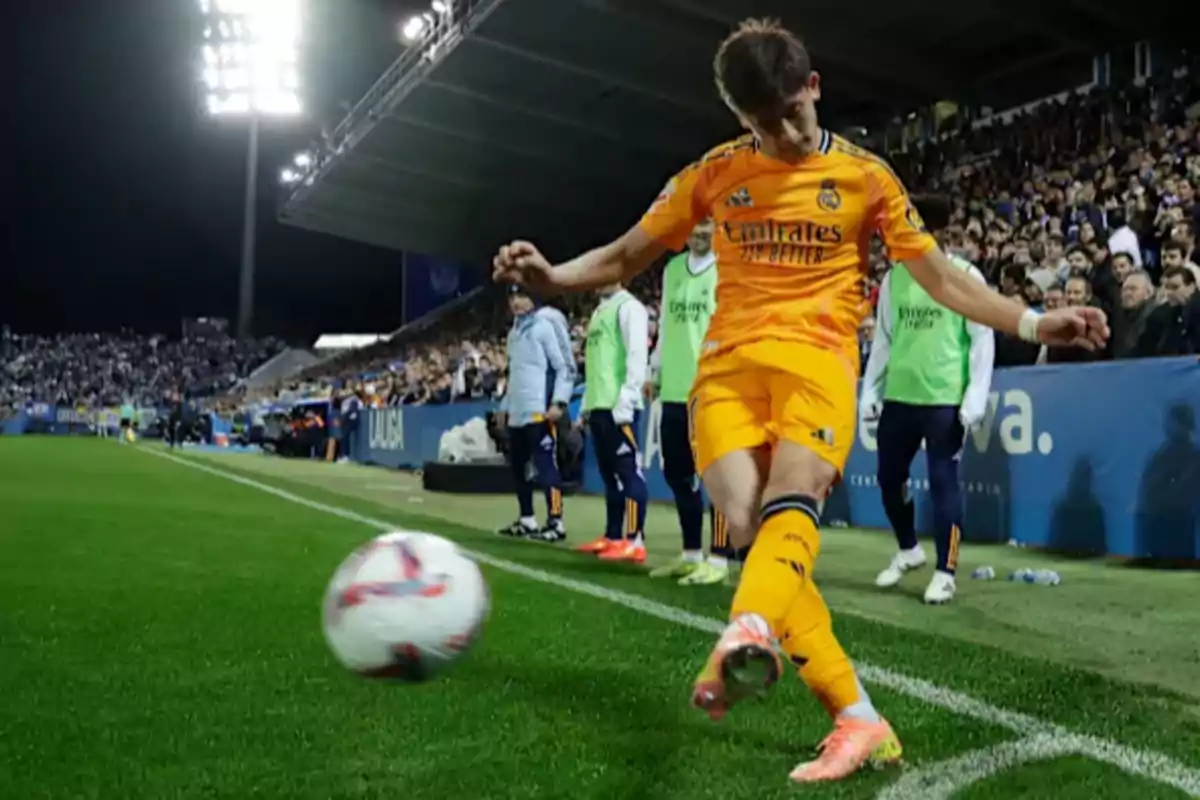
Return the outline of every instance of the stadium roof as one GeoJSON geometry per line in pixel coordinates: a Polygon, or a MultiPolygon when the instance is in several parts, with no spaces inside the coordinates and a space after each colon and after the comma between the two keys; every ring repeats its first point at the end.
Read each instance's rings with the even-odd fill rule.
{"type": "Polygon", "coordinates": [[[517,237],[534,239],[555,259],[603,242],[628,226],[673,172],[738,129],[711,86],[711,62],[717,44],[741,17],[772,15],[802,34],[823,77],[822,115],[836,124],[878,124],[895,114],[945,99],[1007,105],[1080,84],[1090,76],[1091,54],[1140,38],[1162,38],[1170,8],[1155,3],[1134,8],[1121,0],[1003,0],[844,3],[836,0],[457,0],[452,17],[442,15],[424,43],[407,49],[335,131],[317,165],[286,200],[279,216],[282,222],[382,246],[484,263],[501,241],[517,237]],[[1010,93],[1015,86],[1026,86],[1025,96],[1010,93]]]}

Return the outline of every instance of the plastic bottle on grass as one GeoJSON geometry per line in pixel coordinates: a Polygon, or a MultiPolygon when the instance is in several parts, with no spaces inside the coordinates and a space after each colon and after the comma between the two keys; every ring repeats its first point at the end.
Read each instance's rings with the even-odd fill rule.
{"type": "Polygon", "coordinates": [[[1014,572],[1009,576],[1009,580],[1032,584],[1047,586],[1055,586],[1060,584],[1061,580],[1060,576],[1056,571],[1048,570],[1035,570],[1022,568],[1014,572]]]}

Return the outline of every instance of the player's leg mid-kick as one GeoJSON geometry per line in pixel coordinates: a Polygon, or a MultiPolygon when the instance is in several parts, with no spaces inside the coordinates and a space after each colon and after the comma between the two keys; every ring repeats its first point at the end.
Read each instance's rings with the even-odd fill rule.
{"type": "Polygon", "coordinates": [[[718,720],[738,701],[769,688],[782,672],[780,649],[833,718],[835,727],[816,760],[798,767],[791,776],[800,781],[837,779],[856,771],[866,760],[893,761],[900,757],[900,744],[886,721],[878,714],[833,632],[831,615],[811,577],[820,546],[819,519],[821,502],[840,471],[852,442],[855,417],[853,372],[844,365],[842,355],[799,344],[763,341],[703,364],[692,397],[697,456],[709,495],[726,516],[735,547],[753,543],[730,612],[730,621],[696,681],[692,701],[718,720]],[[784,364],[801,365],[802,372],[779,368],[784,364]]]}

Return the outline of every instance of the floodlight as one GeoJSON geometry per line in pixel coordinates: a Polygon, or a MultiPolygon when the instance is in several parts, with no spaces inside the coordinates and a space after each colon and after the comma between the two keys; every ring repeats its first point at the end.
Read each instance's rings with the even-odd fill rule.
{"type": "Polygon", "coordinates": [[[295,166],[301,169],[305,169],[311,166],[313,161],[311,154],[307,152],[299,152],[294,158],[295,166]]]}
{"type": "Polygon", "coordinates": [[[299,76],[297,68],[301,21],[300,0],[201,0],[200,9],[205,16],[204,43],[201,49],[203,83],[208,111],[217,114],[239,114],[292,115],[301,112],[299,76]]]}
{"type": "Polygon", "coordinates": [[[411,42],[416,41],[423,37],[426,31],[426,21],[420,15],[416,15],[409,18],[405,23],[402,29],[402,35],[406,40],[411,42]]]}
{"type": "MultiPolygon", "coordinates": [[[[203,38],[199,40],[199,77],[204,90],[204,106],[212,116],[248,116],[249,127],[238,315],[238,332],[241,337],[249,333],[253,307],[260,120],[267,116],[293,116],[301,113],[298,47],[301,40],[301,0],[197,0],[203,20],[203,38]]],[[[304,174],[290,167],[281,173],[281,181],[290,187],[303,180],[304,174]]]]}
{"type": "Polygon", "coordinates": [[[434,12],[438,14],[445,15],[450,12],[450,5],[444,0],[433,0],[431,7],[434,12]]]}

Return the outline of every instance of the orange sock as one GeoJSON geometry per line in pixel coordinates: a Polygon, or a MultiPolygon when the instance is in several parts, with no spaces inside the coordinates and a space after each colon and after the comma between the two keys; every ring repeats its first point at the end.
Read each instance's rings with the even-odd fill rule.
{"type": "Polygon", "coordinates": [[[748,613],[760,615],[767,623],[775,636],[779,636],[790,608],[803,587],[811,582],[811,574],[820,544],[815,500],[807,497],[785,496],[764,504],[762,524],[743,568],[742,575],[731,609],[731,620],[748,613]]]}
{"type": "Polygon", "coordinates": [[[857,677],[853,666],[834,634],[830,612],[821,595],[812,581],[808,581],[797,595],[788,611],[779,636],[782,649],[799,669],[801,678],[833,717],[857,704],[870,702],[857,677]]]}

